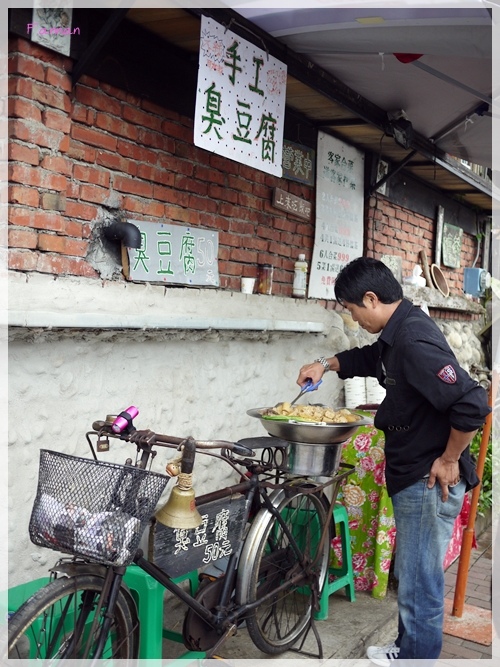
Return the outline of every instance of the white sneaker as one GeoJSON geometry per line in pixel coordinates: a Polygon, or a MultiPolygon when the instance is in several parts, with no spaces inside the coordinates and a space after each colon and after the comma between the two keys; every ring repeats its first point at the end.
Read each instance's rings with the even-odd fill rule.
{"type": "Polygon", "coordinates": [[[370,646],[367,648],[366,655],[370,660],[371,662],[380,667],[390,667],[391,661],[398,658],[399,648],[394,642],[382,647],[374,646],[370,646]]]}

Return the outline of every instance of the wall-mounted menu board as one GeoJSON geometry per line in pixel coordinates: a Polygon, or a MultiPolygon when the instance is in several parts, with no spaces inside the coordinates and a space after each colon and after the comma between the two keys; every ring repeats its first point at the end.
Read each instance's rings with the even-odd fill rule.
{"type": "Polygon", "coordinates": [[[316,193],[316,226],[308,296],[314,298],[335,299],[334,287],[337,275],[346,264],[363,253],[363,212],[364,190],[364,154],[355,148],[327,134],[319,132],[318,137],[316,193]]]}
{"type": "Polygon", "coordinates": [[[448,267],[455,268],[459,268],[461,264],[461,254],[463,230],[462,228],[446,223],[444,223],[442,241],[442,254],[443,264],[448,267]]]}

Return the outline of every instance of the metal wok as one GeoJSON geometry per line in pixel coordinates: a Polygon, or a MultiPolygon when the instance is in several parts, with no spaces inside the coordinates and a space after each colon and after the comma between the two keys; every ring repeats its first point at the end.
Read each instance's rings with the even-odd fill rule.
{"type": "Polygon", "coordinates": [[[373,419],[361,415],[355,411],[351,411],[360,417],[358,421],[349,423],[330,424],[322,423],[313,423],[294,421],[291,417],[289,421],[276,421],[263,418],[263,413],[271,408],[255,408],[247,411],[248,415],[259,419],[261,423],[270,435],[281,438],[287,441],[291,442],[311,444],[333,444],[343,442],[356,432],[359,427],[373,424],[373,419]]]}

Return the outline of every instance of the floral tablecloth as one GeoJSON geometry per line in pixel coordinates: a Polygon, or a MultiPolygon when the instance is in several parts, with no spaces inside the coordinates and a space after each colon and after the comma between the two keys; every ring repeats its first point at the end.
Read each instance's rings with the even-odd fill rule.
{"type": "MultiPolygon", "coordinates": [[[[443,564],[445,570],[460,556],[464,528],[465,529],[467,527],[471,508],[471,492],[465,494],[462,508],[460,513],[455,522],[454,529],[443,564]]],[[[471,548],[477,548],[477,543],[475,534],[473,532],[471,548]]]]}
{"type": "MultiPolygon", "coordinates": [[[[337,498],[346,508],[348,512],[355,585],[357,591],[370,591],[374,597],[381,598],[386,596],[391,561],[395,545],[396,532],[392,506],[385,484],[385,471],[384,434],[373,426],[364,426],[359,428],[353,436],[344,443],[342,455],[342,462],[355,466],[355,470],[342,483],[337,498]]],[[[341,560],[341,547],[340,536],[336,536],[332,542],[332,565],[338,565],[341,560]]],[[[373,416],[372,412],[365,415],[373,416]]]]}
{"type": "MultiPolygon", "coordinates": [[[[391,563],[396,547],[396,530],[391,499],[388,495],[385,482],[385,443],[384,434],[373,426],[362,426],[343,445],[342,462],[355,466],[354,472],[343,480],[337,498],[346,508],[349,520],[355,589],[359,591],[370,591],[373,597],[382,598],[386,596],[391,563]]],[[[455,523],[453,535],[444,562],[445,569],[457,558],[460,552],[463,530],[467,524],[470,508],[470,497],[466,494],[462,511],[455,523]]],[[[332,542],[331,565],[338,566],[341,562],[342,554],[340,536],[336,536],[332,542]]],[[[361,413],[373,418],[375,413],[370,411],[361,413]]]]}

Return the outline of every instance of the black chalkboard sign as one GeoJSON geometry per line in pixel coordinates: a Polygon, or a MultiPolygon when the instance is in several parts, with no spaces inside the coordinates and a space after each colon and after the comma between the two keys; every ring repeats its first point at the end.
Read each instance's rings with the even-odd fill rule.
{"type": "Polygon", "coordinates": [[[196,529],[173,529],[157,522],[154,527],[154,536],[153,559],[154,563],[172,577],[178,577],[231,554],[237,547],[242,537],[247,515],[247,508],[248,502],[242,494],[237,495],[208,503],[197,507],[204,522],[196,529]]]}

